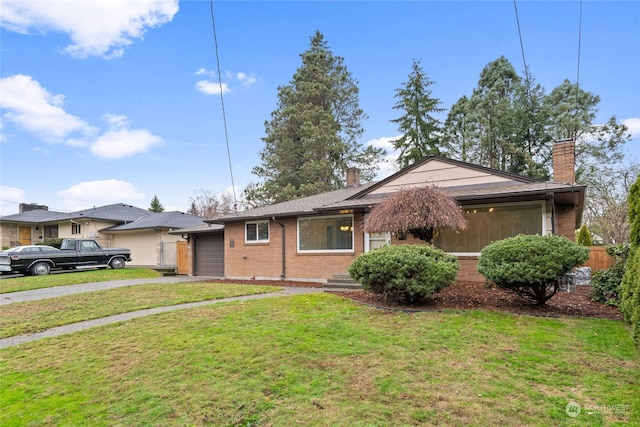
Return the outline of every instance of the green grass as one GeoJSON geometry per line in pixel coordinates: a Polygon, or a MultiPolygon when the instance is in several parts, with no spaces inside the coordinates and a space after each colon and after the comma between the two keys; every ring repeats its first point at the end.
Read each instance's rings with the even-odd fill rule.
{"type": "Polygon", "coordinates": [[[160,273],[151,269],[137,268],[126,268],[117,270],[110,269],[81,271],[70,271],[62,273],[57,273],[44,276],[27,276],[0,280],[0,293],[5,293],[38,289],[51,287],[116,280],[121,280],[159,277],[160,273]]]}
{"type": "Polygon", "coordinates": [[[271,292],[280,290],[280,287],[238,285],[204,282],[148,284],[125,287],[108,290],[77,294],[55,298],[0,306],[0,338],[41,331],[66,324],[149,308],[167,306],[191,302],[220,299],[236,296],[271,292]]]}
{"type": "Polygon", "coordinates": [[[549,319],[481,311],[424,312],[410,315],[376,310],[330,294],[315,294],[214,305],[153,316],[0,350],[0,399],[3,403],[0,420],[1,426],[155,426],[355,426],[472,425],[583,426],[640,425],[640,357],[625,323],[599,319],[549,319]],[[573,400],[585,408],[577,418],[568,417],[564,408],[573,400]]]}

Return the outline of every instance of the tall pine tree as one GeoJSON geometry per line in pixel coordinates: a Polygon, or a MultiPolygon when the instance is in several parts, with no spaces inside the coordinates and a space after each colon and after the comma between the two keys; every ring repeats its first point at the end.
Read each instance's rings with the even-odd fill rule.
{"type": "Polygon", "coordinates": [[[430,154],[442,154],[441,129],[440,121],[432,115],[445,110],[439,107],[441,103],[439,99],[432,97],[432,93],[429,87],[434,83],[428,77],[420,65],[420,61],[413,60],[408,80],[401,88],[397,89],[395,97],[397,101],[393,108],[404,112],[401,117],[391,120],[391,122],[397,124],[402,136],[393,142],[394,148],[399,151],[397,162],[401,168],[408,166],[430,154]]]}
{"type": "Polygon", "coordinates": [[[164,212],[164,208],[160,202],[156,194],[153,198],[150,204],[149,211],[159,213],[164,212]]]}
{"type": "Polygon", "coordinates": [[[478,85],[471,97],[463,96],[452,107],[445,122],[443,135],[446,146],[454,158],[492,168],[541,179],[549,179],[551,175],[551,155],[553,143],[558,140],[571,138],[576,140],[576,180],[586,184],[591,179],[598,178],[600,167],[614,165],[622,159],[622,146],[630,137],[628,129],[613,117],[603,124],[595,123],[599,97],[578,87],[566,80],[548,95],[526,69],[524,79],[520,77],[506,58],[501,57],[486,66],[481,73],[478,85]]]}
{"type": "Polygon", "coordinates": [[[321,32],[311,37],[310,48],[301,55],[302,65],[298,68],[289,84],[278,88],[278,105],[271,115],[271,119],[265,122],[264,148],[260,153],[262,164],[253,168],[253,173],[261,179],[260,183],[250,185],[246,191],[246,198],[250,205],[256,206],[289,200],[345,187],[344,177],[348,167],[359,167],[362,180],[372,180],[384,150],[364,146],[358,141],[363,132],[362,122],[366,117],[359,105],[359,91],[356,81],[343,63],[343,58],[333,55],[321,32]]]}
{"type": "Polygon", "coordinates": [[[587,183],[593,179],[599,180],[600,170],[604,167],[613,167],[620,163],[623,157],[622,146],[629,140],[631,136],[625,124],[617,123],[615,115],[604,123],[595,123],[598,103],[601,101],[599,96],[579,88],[577,84],[572,84],[569,80],[565,80],[545,98],[545,104],[551,113],[551,131],[554,139],[561,139],[570,138],[576,140],[576,182],[587,183]]]}

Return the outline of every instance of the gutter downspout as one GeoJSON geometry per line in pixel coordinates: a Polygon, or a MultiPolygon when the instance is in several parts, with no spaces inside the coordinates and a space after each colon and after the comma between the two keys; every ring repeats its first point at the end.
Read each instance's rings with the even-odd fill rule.
{"type": "Polygon", "coordinates": [[[549,196],[549,200],[551,203],[551,211],[552,231],[552,235],[556,235],[556,209],[555,202],[554,193],[550,193],[549,196]]]}
{"type": "Polygon", "coordinates": [[[282,251],[281,255],[282,261],[282,271],[280,277],[283,281],[284,280],[286,276],[285,274],[286,270],[285,251],[285,225],[282,223],[276,220],[276,219],[275,215],[272,219],[275,223],[281,226],[282,232],[282,251]]]}

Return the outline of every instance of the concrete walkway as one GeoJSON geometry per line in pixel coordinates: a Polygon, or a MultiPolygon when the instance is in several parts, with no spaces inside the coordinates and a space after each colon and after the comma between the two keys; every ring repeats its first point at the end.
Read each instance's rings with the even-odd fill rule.
{"type": "MultiPolygon", "coordinates": [[[[219,303],[250,300],[286,296],[326,292],[324,288],[284,287],[281,291],[261,294],[242,296],[188,303],[135,311],[71,324],[53,328],[41,332],[10,337],[0,339],[0,349],[15,346],[33,341],[75,332],[109,324],[176,310],[186,309],[219,303]]],[[[93,283],[65,286],[12,293],[0,294],[0,305],[51,298],[61,296],[114,288],[152,283],[172,283],[192,281],[203,281],[211,278],[195,277],[164,277],[155,279],[141,279],[93,283]]],[[[338,289],[330,289],[334,291],[338,289]]]]}
{"type": "Polygon", "coordinates": [[[196,281],[205,281],[217,278],[209,277],[169,276],[165,277],[111,281],[97,282],[37,289],[33,290],[0,294],[0,305],[12,304],[12,303],[32,301],[69,295],[88,292],[145,284],[162,283],[174,283],[196,281]]]}

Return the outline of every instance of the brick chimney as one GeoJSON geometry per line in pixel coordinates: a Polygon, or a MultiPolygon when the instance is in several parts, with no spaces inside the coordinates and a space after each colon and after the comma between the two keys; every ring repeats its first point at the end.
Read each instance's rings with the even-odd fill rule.
{"type": "Polygon", "coordinates": [[[554,143],[552,152],[553,172],[553,180],[560,183],[573,184],[575,183],[575,142],[572,138],[565,140],[561,140],[554,143]]]}
{"type": "Polygon", "coordinates": [[[359,187],[360,185],[360,172],[358,168],[355,167],[351,167],[347,169],[346,174],[346,188],[352,188],[359,187]]]}
{"type": "Polygon", "coordinates": [[[35,210],[48,210],[48,206],[43,205],[39,205],[35,203],[25,204],[27,203],[20,203],[19,206],[19,213],[22,213],[35,210]]]}

